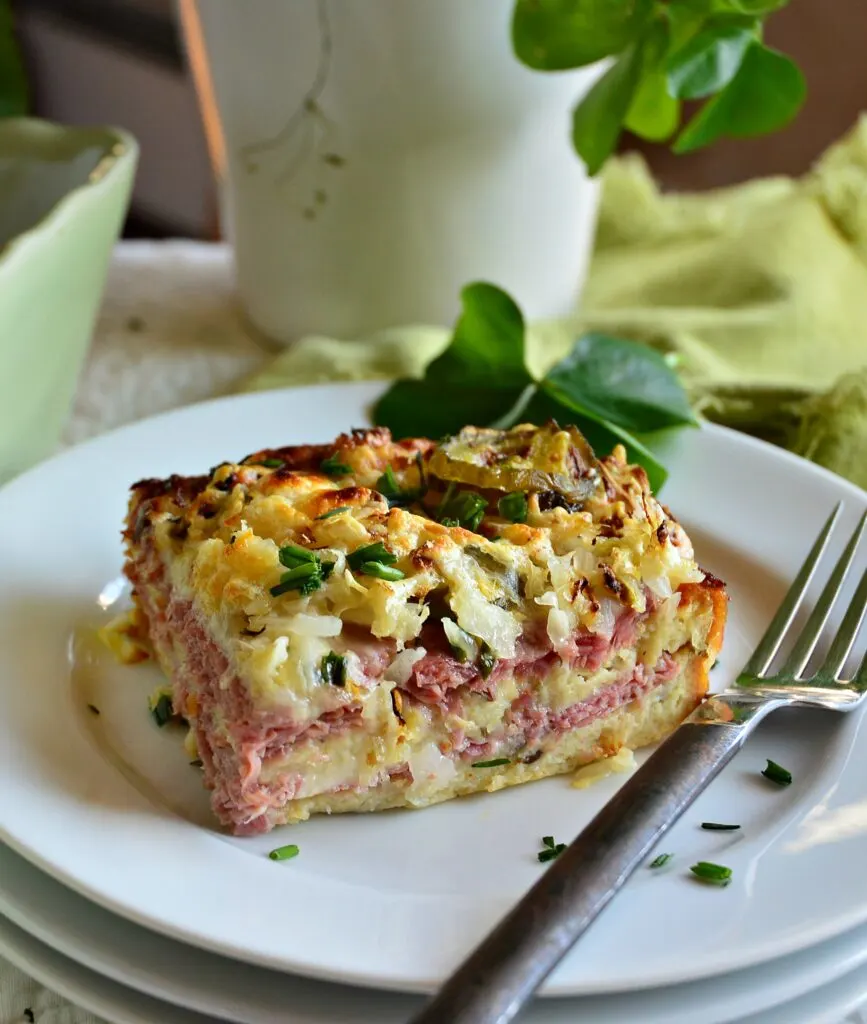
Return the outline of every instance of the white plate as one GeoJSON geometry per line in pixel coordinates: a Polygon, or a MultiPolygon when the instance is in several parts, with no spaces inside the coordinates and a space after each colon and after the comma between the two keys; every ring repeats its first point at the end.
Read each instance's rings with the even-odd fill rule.
{"type": "MultiPolygon", "coordinates": [[[[217,1020],[244,1024],[405,1024],[422,1005],[421,997],[369,991],[304,979],[230,960],[179,943],[134,925],[89,903],[0,845],[0,927],[5,918],[73,962],[129,990],[132,1003],[142,995],[217,1020]]],[[[867,960],[867,927],[863,926],[804,952],[731,974],[677,986],[605,996],[572,997],[537,1002],[523,1017],[524,1024],[572,1024],[579,1019],[601,1024],[696,1024],[699,1006],[701,1024],[726,1024],[769,1011],[823,987],[827,994],[829,982],[853,973],[867,960]]],[[[812,1017],[796,1018],[816,1024],[812,1017]]]]}
{"type": "MultiPolygon", "coordinates": [[[[560,778],[417,812],[320,818],[268,837],[235,840],[217,833],[176,738],[152,727],[143,699],[154,679],[153,669],[117,669],[98,655],[70,681],[69,636],[83,623],[97,621],[122,561],[118,536],[129,482],[142,476],[192,472],[265,445],[325,439],[365,420],[365,409],[382,385],[363,384],[316,387],[233,398],[184,409],[107,435],[31,471],[0,492],[0,835],[32,861],[92,899],[140,923],[196,945],[262,965],[361,984],[422,989],[436,984],[538,876],[537,845],[541,834],[572,837],[616,789],[615,778],[581,792],[560,778]],[[276,865],[263,854],[290,836],[303,850],[296,860],[276,865]],[[83,709],[91,695],[103,713],[97,720],[83,709]]],[[[588,994],[670,984],[734,970],[814,944],[867,919],[867,750],[856,742],[863,717],[799,712],[773,717],[664,843],[678,857],[663,871],[641,871],[549,981],[547,992],[588,994]],[[687,866],[698,858],[724,861],[734,868],[734,882],[723,891],[690,881],[687,866]],[[792,769],[796,784],[781,791],[758,776],[768,756],[792,769]],[[742,823],[736,835],[705,833],[696,826],[709,819],[742,823]]],[[[844,527],[850,527],[867,502],[863,492],[796,458],[717,427],[677,434],[666,456],[673,476],[664,496],[693,535],[705,566],[730,582],[733,601],[719,682],[726,683],[746,658],[833,503],[845,498],[844,527]]]]}

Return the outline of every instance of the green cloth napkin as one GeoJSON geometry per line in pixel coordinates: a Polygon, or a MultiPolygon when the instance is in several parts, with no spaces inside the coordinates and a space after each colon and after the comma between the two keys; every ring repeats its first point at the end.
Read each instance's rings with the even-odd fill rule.
{"type": "MultiPolygon", "coordinates": [[[[697,409],[707,417],[785,446],[867,488],[867,114],[802,179],[764,178],[709,193],[661,194],[641,157],[633,154],[610,161],[605,171],[594,252],[579,311],[562,320],[531,324],[528,334],[528,364],[540,374],[566,353],[577,333],[590,329],[631,337],[672,353],[697,409]]],[[[244,385],[248,390],[316,382],[418,376],[447,343],[451,328],[414,324],[351,341],[314,336],[300,340],[244,385]]]]}

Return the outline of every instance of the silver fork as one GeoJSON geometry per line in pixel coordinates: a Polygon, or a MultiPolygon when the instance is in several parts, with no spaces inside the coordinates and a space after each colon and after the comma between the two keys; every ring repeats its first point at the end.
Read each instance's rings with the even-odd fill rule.
{"type": "Polygon", "coordinates": [[[867,611],[867,574],[866,570],[821,666],[810,678],[803,678],[854,560],[867,518],[864,513],[799,636],[778,673],[767,674],[787,635],[825,551],[841,510],[842,502],[833,511],[752,657],[738,676],[734,686],[708,698],[646,761],[451,977],[415,1018],[412,1024],[507,1024],[514,1019],[554,968],[647,857],[655,845],[741,747],[756,725],[771,711],[795,705],[849,712],[862,704],[867,688],[867,656],[851,679],[841,678],[867,611]]]}

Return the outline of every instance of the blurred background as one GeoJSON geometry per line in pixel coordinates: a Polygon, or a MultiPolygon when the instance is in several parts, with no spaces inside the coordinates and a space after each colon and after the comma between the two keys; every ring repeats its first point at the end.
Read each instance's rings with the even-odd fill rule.
{"type": "MultiPolygon", "coordinates": [[[[115,123],[132,131],[141,144],[140,167],[125,233],[129,237],[183,236],[210,239],[220,237],[215,191],[195,97],[175,23],[175,0],[18,0],[13,4],[30,80],[36,114],[67,123],[115,123]]],[[[701,189],[729,184],[759,175],[804,173],[822,150],[850,127],[867,99],[867,63],[862,56],[867,35],[867,3],[863,0],[799,0],[771,19],[766,40],[792,56],[804,70],[810,91],[806,107],[789,129],[755,141],[718,143],[708,150],[681,158],[627,136],[621,148],[643,150],[664,188],[701,189]]]]}

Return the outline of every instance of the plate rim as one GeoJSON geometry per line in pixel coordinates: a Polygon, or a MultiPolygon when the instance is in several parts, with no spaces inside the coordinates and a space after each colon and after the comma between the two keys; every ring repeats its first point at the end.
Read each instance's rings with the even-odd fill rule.
{"type": "MultiPolygon", "coordinates": [[[[261,955],[234,944],[227,944],[185,931],[178,931],[164,922],[135,911],[127,904],[119,904],[46,859],[10,834],[0,820],[0,833],[9,845],[27,860],[84,897],[141,926],[225,956],[321,979],[347,982],[364,987],[389,988],[404,992],[429,991],[432,986],[427,980],[417,983],[329,968],[297,957],[263,960],[261,955]]],[[[169,410],[104,433],[63,451],[14,479],[0,489],[0,499],[21,487],[26,487],[35,476],[51,472],[58,463],[77,458],[83,449],[91,451],[103,445],[115,444],[129,435],[150,430],[178,417],[195,416],[204,410],[226,408],[245,402],[253,403],[298,390],[327,392],[350,390],[364,396],[364,405],[388,384],[388,380],[323,383],[219,397],[169,410]]],[[[792,467],[795,472],[819,475],[836,488],[850,493],[862,503],[867,499],[867,492],[821,467],[757,439],[715,424],[705,424],[700,429],[726,438],[728,442],[754,450],[792,467]]],[[[788,944],[779,944],[759,956],[759,960],[773,959],[834,936],[867,919],[867,903],[862,908],[837,917],[823,928],[814,926],[807,941],[792,937],[788,944]]],[[[627,978],[622,984],[593,988],[566,983],[548,984],[543,995],[586,995],[629,991],[648,986],[647,979],[630,983],[627,978]]],[[[659,976],[655,984],[666,985],[707,977],[737,968],[737,961],[713,971],[703,970],[686,973],[682,970],[659,976]]]]}
{"type": "MultiPolygon", "coordinates": [[[[40,944],[82,968],[125,989],[195,1014],[200,1014],[221,1024],[230,1024],[235,1018],[229,1016],[227,1010],[217,1013],[203,1005],[192,1005],[201,998],[184,996],[185,1002],[177,1002],[177,993],[174,987],[171,995],[157,994],[156,966],[146,972],[150,977],[147,985],[137,976],[127,979],[120,976],[123,972],[107,962],[103,952],[104,940],[94,938],[92,930],[85,924],[88,952],[85,956],[81,944],[81,917],[77,917],[75,935],[70,934],[58,945],[53,922],[46,921],[35,924],[26,919],[28,908],[21,905],[26,902],[32,904],[32,897],[21,898],[20,877],[16,905],[10,911],[10,899],[0,876],[0,920],[5,919],[40,944]]],[[[786,977],[774,983],[772,996],[764,998],[758,1010],[752,995],[750,1013],[762,1013],[774,1010],[859,970],[863,970],[867,987],[867,923],[859,928],[827,941],[829,946],[834,943],[835,950],[825,950],[825,955],[832,958],[832,964],[805,984],[803,975],[798,969],[803,963],[792,964],[788,957],[779,958],[736,973],[740,990],[744,980],[743,973],[750,975],[748,982],[756,980],[756,975],[769,969],[782,973],[786,977]],[[840,955],[841,943],[845,951],[840,955]]],[[[570,1014],[575,1011],[593,1011],[592,1002],[601,1001],[633,1000],[638,997],[668,998],[671,994],[670,988],[678,990],[677,998],[689,1000],[691,1006],[697,997],[708,999],[711,994],[683,990],[709,986],[731,988],[732,975],[719,975],[659,990],[644,990],[598,995],[562,997],[570,1014]]],[[[62,885],[10,850],[13,856],[21,860],[26,873],[33,872],[33,876],[25,885],[46,879],[52,887],[62,885]]],[[[117,918],[121,929],[146,930],[153,941],[174,943],[178,941],[146,929],[124,918],[117,918]]],[[[283,982],[324,985],[328,984],[277,972],[268,972],[278,974],[283,982]]],[[[219,954],[198,948],[196,955],[221,961],[227,959],[219,954]]],[[[371,994],[383,994],[408,999],[419,999],[417,994],[388,992],[380,993],[375,990],[371,994]]],[[[741,1014],[738,1005],[727,1008],[722,1004],[726,1019],[733,1020],[732,1013],[741,1014]]],[[[716,992],[712,994],[715,1018],[719,1019],[720,995],[716,992]]],[[[813,948],[794,955],[805,961],[814,957],[813,948]]],[[[130,945],[140,957],[141,948],[130,939],[130,945]]],[[[246,964],[230,962],[233,967],[250,968],[246,964]]],[[[657,1007],[655,1011],[657,1018],[667,1010],[657,1007]]],[[[7,853],[0,847],[0,864],[7,853]]],[[[84,900],[77,893],[71,893],[74,900],[84,900]]],[[[735,998],[742,1000],[745,996],[738,994],[735,998]]],[[[100,913],[111,913],[99,907],[100,913]]],[[[754,986],[750,985],[750,993],[755,992],[754,986]]],[[[533,1024],[532,1015],[526,1024],[533,1024]]],[[[215,962],[213,968],[224,966],[215,962]]],[[[617,1016],[627,1009],[623,1006],[617,1016]]],[[[197,979],[199,972],[192,972],[197,979]]],[[[252,968],[258,971],[268,968],[252,968]]]]}

